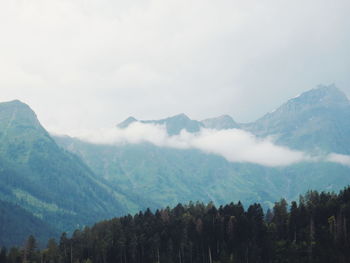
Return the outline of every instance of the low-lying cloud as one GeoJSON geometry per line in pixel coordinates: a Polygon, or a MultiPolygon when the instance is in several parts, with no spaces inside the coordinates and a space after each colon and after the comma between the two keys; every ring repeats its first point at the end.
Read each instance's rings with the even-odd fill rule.
{"type": "Polygon", "coordinates": [[[339,154],[335,153],[332,153],[328,155],[326,159],[327,161],[341,164],[346,166],[350,166],[350,156],[346,155],[339,154]]]}
{"type": "Polygon", "coordinates": [[[169,136],[164,125],[150,124],[135,122],[123,129],[119,128],[102,129],[96,130],[72,131],[70,135],[93,144],[119,145],[128,144],[150,143],[160,147],[166,147],[180,149],[195,149],[200,150],[206,153],[215,154],[223,157],[230,162],[248,162],[271,167],[286,166],[302,162],[308,162],[323,161],[336,163],[350,167],[350,156],[341,154],[333,153],[315,156],[301,151],[294,150],[274,144],[273,140],[269,138],[258,138],[249,132],[239,129],[216,130],[203,128],[198,133],[190,133],[183,129],[178,135],[169,136]]]}
{"type": "Polygon", "coordinates": [[[151,143],[160,147],[167,147],[181,149],[197,149],[207,153],[215,154],[223,157],[231,162],[249,162],[271,167],[280,166],[285,166],[304,161],[309,161],[313,158],[302,152],[289,149],[288,148],[276,145],[269,139],[259,139],[250,133],[239,129],[218,130],[206,129],[202,129],[196,133],[190,133],[183,129],[180,134],[172,136],[168,136],[165,126],[161,125],[147,124],[135,122],[124,129],[115,128],[109,129],[103,129],[96,131],[75,132],[72,135],[90,143],[114,145],[126,144],[151,143]]]}

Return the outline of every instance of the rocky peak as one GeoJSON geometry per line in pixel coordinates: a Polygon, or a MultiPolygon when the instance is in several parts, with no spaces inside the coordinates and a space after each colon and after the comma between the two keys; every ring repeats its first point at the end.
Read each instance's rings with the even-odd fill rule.
{"type": "Polygon", "coordinates": [[[131,116],[129,117],[122,122],[118,124],[117,123],[117,127],[122,129],[128,127],[131,123],[139,121],[137,119],[131,116]]]}
{"type": "Polygon", "coordinates": [[[14,100],[12,101],[0,103],[0,118],[1,126],[14,126],[18,125],[25,126],[39,127],[41,125],[40,124],[34,111],[26,104],[18,100],[14,100]]]}
{"type": "Polygon", "coordinates": [[[213,118],[209,118],[201,121],[202,124],[207,128],[220,130],[223,129],[227,129],[238,128],[239,126],[233,119],[231,116],[227,115],[221,115],[221,116],[213,118]]]}

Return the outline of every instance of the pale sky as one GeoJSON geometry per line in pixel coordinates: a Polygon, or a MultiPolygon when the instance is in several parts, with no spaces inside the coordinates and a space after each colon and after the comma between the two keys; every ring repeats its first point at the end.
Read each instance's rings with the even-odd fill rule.
{"type": "Polygon", "coordinates": [[[32,107],[45,127],[52,131],[69,133],[71,129],[111,127],[131,115],[139,119],[158,119],[183,112],[193,119],[201,119],[229,113],[238,122],[250,122],[272,110],[288,99],[319,84],[334,84],[350,96],[350,15],[350,0],[216,0],[156,0],[152,1],[68,0],[12,0],[0,2],[0,101],[20,99],[32,107]]]}

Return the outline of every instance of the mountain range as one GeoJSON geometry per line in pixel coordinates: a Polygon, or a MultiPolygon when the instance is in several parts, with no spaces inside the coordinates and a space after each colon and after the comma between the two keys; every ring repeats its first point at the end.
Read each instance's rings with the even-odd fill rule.
{"type": "Polygon", "coordinates": [[[213,118],[209,118],[201,121],[193,120],[191,119],[183,113],[177,115],[163,119],[157,120],[138,120],[131,116],[122,122],[117,125],[118,128],[127,128],[131,124],[137,122],[148,124],[165,125],[167,133],[171,136],[179,134],[183,129],[190,133],[199,132],[201,128],[206,128],[219,130],[226,129],[240,128],[240,126],[234,121],[232,117],[228,115],[224,115],[217,117],[213,118]]]}
{"type": "MultiPolygon", "coordinates": [[[[222,203],[240,199],[245,202],[251,202],[258,201],[269,206],[273,201],[282,196],[291,199],[311,188],[321,190],[325,189],[337,190],[350,182],[348,178],[348,167],[334,163],[324,162],[303,162],[284,167],[267,167],[259,165],[246,163],[234,163],[227,161],[223,157],[193,149],[176,149],[164,147],[158,147],[149,143],[114,145],[94,144],[68,137],[55,137],[56,142],[67,150],[76,154],[98,175],[111,183],[135,195],[142,195],[143,206],[148,206],[154,208],[193,200],[214,201],[218,203],[222,203]]],[[[250,132],[258,137],[273,137],[277,145],[285,146],[295,150],[303,150],[309,153],[336,153],[347,154],[350,144],[349,138],[350,130],[350,104],[345,94],[333,86],[322,86],[304,93],[299,96],[288,101],[272,113],[267,114],[253,123],[241,124],[235,122],[231,117],[226,115],[201,121],[192,120],[183,114],[159,120],[138,120],[130,117],[116,126],[123,129],[136,122],[164,125],[169,136],[178,135],[180,131],[185,130],[190,133],[197,133],[201,128],[220,129],[240,129],[250,132]]]]}
{"type": "MultiPolygon", "coordinates": [[[[309,189],[335,191],[341,189],[350,183],[350,167],[344,164],[323,160],[303,161],[289,165],[272,167],[246,162],[230,162],[222,156],[197,149],[184,149],[158,146],[148,142],[113,144],[98,144],[67,136],[55,136],[48,133],[39,122],[34,112],[25,104],[19,101],[0,103],[0,210],[4,211],[0,217],[9,233],[14,226],[9,223],[9,218],[22,223],[20,231],[16,238],[0,233],[0,242],[5,245],[20,244],[25,236],[35,232],[43,241],[47,236],[37,230],[42,226],[46,233],[58,233],[89,225],[99,220],[136,212],[147,207],[155,209],[175,205],[179,202],[200,201],[207,202],[212,201],[219,204],[240,200],[244,203],[260,202],[267,208],[280,198],[294,199],[309,189]]],[[[131,117],[117,125],[116,129],[125,130],[133,123],[153,124],[163,126],[170,137],[177,135],[184,130],[193,135],[204,129],[221,131],[225,130],[238,129],[252,134],[258,138],[272,138],[276,145],[313,155],[341,154],[345,156],[350,153],[350,103],[346,95],[334,86],[322,86],[306,92],[286,102],[274,111],[251,123],[236,123],[232,117],[225,115],[200,121],[193,120],[183,114],[159,120],[141,120],[131,117]]]]}

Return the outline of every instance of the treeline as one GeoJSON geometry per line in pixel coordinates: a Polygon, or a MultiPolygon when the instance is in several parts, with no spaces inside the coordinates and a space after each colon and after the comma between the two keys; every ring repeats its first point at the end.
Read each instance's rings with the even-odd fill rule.
{"type": "Polygon", "coordinates": [[[110,263],[114,262],[127,263],[151,263],[155,262],[168,263],[190,263],[261,262],[349,262],[350,258],[349,236],[350,200],[350,188],[346,188],[338,194],[310,191],[297,202],[288,203],[283,199],[275,203],[273,209],[264,213],[260,204],[252,204],[245,210],[240,202],[217,207],[212,204],[192,203],[185,205],[179,204],[173,209],[169,208],[158,210],[154,213],[148,209],[133,216],[130,215],[98,223],[91,228],[87,227],[83,230],[76,230],[69,238],[64,232],[58,242],[52,239],[48,243],[47,248],[39,251],[34,236],[29,237],[24,248],[13,248],[8,251],[3,247],[0,254],[0,263],[39,262],[68,263],[83,262],[110,263]]]}

